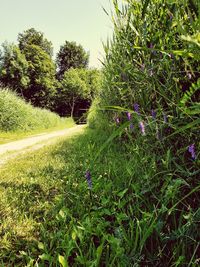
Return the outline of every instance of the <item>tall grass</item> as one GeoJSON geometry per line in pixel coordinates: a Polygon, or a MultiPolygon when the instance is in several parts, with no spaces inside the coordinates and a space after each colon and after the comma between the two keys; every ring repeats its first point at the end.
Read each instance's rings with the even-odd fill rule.
{"type": "Polygon", "coordinates": [[[0,131],[22,131],[20,132],[31,131],[37,129],[45,129],[57,126],[65,123],[66,119],[61,118],[54,113],[44,109],[36,108],[27,103],[22,99],[12,92],[7,89],[0,89],[0,131]]]}
{"type": "Polygon", "coordinates": [[[135,205],[130,201],[127,206],[129,218],[135,218],[135,225],[132,221],[132,227],[137,232],[128,237],[127,232],[131,234],[131,221],[124,227],[123,238],[130,239],[130,246],[132,258],[132,263],[141,266],[197,266],[199,261],[198,254],[200,237],[198,233],[199,209],[199,203],[200,184],[199,179],[200,167],[199,163],[200,135],[199,102],[200,98],[200,47],[199,18],[200,8],[199,1],[140,1],[128,0],[120,7],[117,0],[113,1],[115,11],[112,16],[114,27],[114,33],[113,40],[107,43],[104,48],[106,53],[103,86],[98,99],[91,109],[89,122],[101,129],[107,129],[112,133],[105,143],[100,149],[98,155],[104,152],[109,143],[120,142],[127,148],[127,160],[134,156],[135,162],[135,170],[139,177],[133,180],[134,173],[130,170],[130,177],[121,176],[129,185],[127,189],[131,198],[136,199],[135,205]],[[138,244],[134,246],[134,240],[138,244]]]}
{"type": "Polygon", "coordinates": [[[89,114],[89,121],[95,130],[88,130],[84,136],[58,144],[53,148],[43,150],[36,154],[13,162],[12,169],[8,165],[0,172],[2,181],[0,189],[2,194],[0,215],[2,219],[0,253],[2,266],[59,266],[177,266],[199,267],[200,232],[199,223],[200,219],[199,140],[199,45],[198,37],[199,21],[198,1],[140,1],[128,0],[121,9],[114,0],[115,11],[113,15],[115,30],[112,42],[105,46],[106,55],[103,87],[89,114]]]}
{"type": "MultiPolygon", "coordinates": [[[[199,223],[198,194],[199,186],[193,186],[190,181],[180,176],[179,171],[173,168],[173,157],[170,153],[162,160],[159,155],[153,154],[149,150],[149,146],[140,135],[137,145],[133,142],[129,144],[124,140],[119,138],[105,146],[104,152],[95,157],[101,146],[109,138],[105,131],[101,131],[97,134],[95,130],[87,130],[84,135],[59,143],[54,147],[46,148],[34,154],[15,160],[0,171],[0,190],[1,194],[0,207],[0,265],[5,266],[109,266],[181,266],[198,266],[199,236],[199,223]],[[88,189],[85,173],[87,169],[91,172],[92,189],[88,189]]],[[[194,175],[188,178],[194,179],[194,175]]]]}

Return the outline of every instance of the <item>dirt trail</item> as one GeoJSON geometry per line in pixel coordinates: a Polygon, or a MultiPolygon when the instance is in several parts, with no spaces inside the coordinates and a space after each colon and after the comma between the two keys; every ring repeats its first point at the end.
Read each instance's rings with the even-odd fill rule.
{"type": "Polygon", "coordinates": [[[58,139],[60,137],[68,137],[74,135],[83,131],[86,126],[87,125],[77,125],[77,126],[70,128],[49,133],[47,133],[41,134],[16,141],[15,141],[5,144],[0,145],[0,165],[4,164],[5,163],[10,159],[15,158],[17,155],[27,153],[31,151],[39,149],[43,147],[44,146],[49,145],[55,143],[58,139]]]}

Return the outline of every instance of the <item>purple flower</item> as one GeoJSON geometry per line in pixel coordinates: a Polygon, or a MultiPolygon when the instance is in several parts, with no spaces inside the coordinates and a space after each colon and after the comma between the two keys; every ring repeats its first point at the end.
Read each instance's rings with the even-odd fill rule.
{"type": "Polygon", "coordinates": [[[151,50],[154,46],[151,42],[150,44],[150,48],[151,50]]]}
{"type": "Polygon", "coordinates": [[[144,137],[145,133],[145,126],[143,122],[141,122],[143,121],[139,122],[139,126],[142,134],[144,137]]]}
{"type": "Polygon", "coordinates": [[[191,73],[188,73],[187,75],[188,79],[191,79],[192,77],[191,73]]]}
{"type": "Polygon", "coordinates": [[[120,121],[119,117],[116,117],[115,120],[116,124],[119,124],[120,122],[120,121]]]}
{"type": "Polygon", "coordinates": [[[165,114],[163,114],[164,123],[167,123],[167,115],[165,114]]]}
{"type": "Polygon", "coordinates": [[[130,122],[131,119],[131,113],[129,112],[127,112],[127,117],[130,122]]]}
{"type": "Polygon", "coordinates": [[[134,130],[134,126],[132,122],[130,125],[130,131],[132,132],[134,130]]]}
{"type": "Polygon", "coordinates": [[[134,103],[133,107],[134,105],[134,111],[139,115],[140,115],[139,110],[139,104],[138,103],[134,103]]]}
{"type": "Polygon", "coordinates": [[[92,188],[92,184],[91,175],[89,170],[87,170],[85,176],[87,180],[88,186],[91,191],[92,188]]]}
{"type": "Polygon", "coordinates": [[[152,108],[151,113],[153,119],[156,119],[156,113],[152,108]]]}
{"type": "Polygon", "coordinates": [[[195,160],[196,159],[195,148],[195,144],[191,144],[190,146],[189,144],[188,150],[191,154],[192,159],[195,160]]]}

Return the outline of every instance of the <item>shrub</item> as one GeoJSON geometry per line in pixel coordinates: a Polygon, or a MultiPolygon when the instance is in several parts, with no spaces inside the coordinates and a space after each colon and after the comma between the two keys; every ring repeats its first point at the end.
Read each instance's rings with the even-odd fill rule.
{"type": "Polygon", "coordinates": [[[8,89],[2,89],[1,87],[0,92],[0,131],[28,131],[36,129],[44,129],[52,127],[57,126],[65,121],[65,119],[61,119],[59,116],[54,113],[47,110],[33,107],[8,89]]]}

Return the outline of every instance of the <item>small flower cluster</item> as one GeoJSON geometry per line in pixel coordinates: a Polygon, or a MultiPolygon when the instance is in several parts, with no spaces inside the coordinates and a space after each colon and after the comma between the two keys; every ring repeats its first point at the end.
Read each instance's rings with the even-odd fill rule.
{"type": "Polygon", "coordinates": [[[92,183],[91,174],[89,170],[87,170],[85,174],[86,179],[88,184],[89,189],[91,190],[92,188],[92,183]]]}
{"type": "MultiPolygon", "coordinates": [[[[138,103],[134,103],[133,106],[133,108],[135,112],[139,117],[139,126],[141,133],[142,136],[145,136],[146,134],[145,126],[145,122],[140,119],[140,107],[138,103]]],[[[196,158],[195,148],[195,144],[192,144],[188,146],[188,151],[190,152],[191,156],[191,157],[194,161],[196,158]]],[[[133,132],[134,128],[134,124],[131,122],[132,118],[132,113],[130,112],[126,112],[128,122],[129,120],[130,122],[130,132],[133,132]]],[[[157,117],[157,114],[155,110],[153,109],[152,108],[151,113],[152,119],[155,121],[157,117]]],[[[159,140],[161,140],[161,134],[158,129],[158,126],[156,126],[156,138],[159,140]]],[[[166,125],[168,122],[168,118],[166,114],[164,112],[163,115],[163,121],[166,125]]],[[[116,117],[115,120],[118,125],[120,122],[120,118],[118,117],[116,117]]]]}
{"type": "Polygon", "coordinates": [[[194,143],[190,145],[189,144],[188,150],[191,154],[192,159],[195,160],[196,158],[195,148],[195,144],[194,143]]]}

